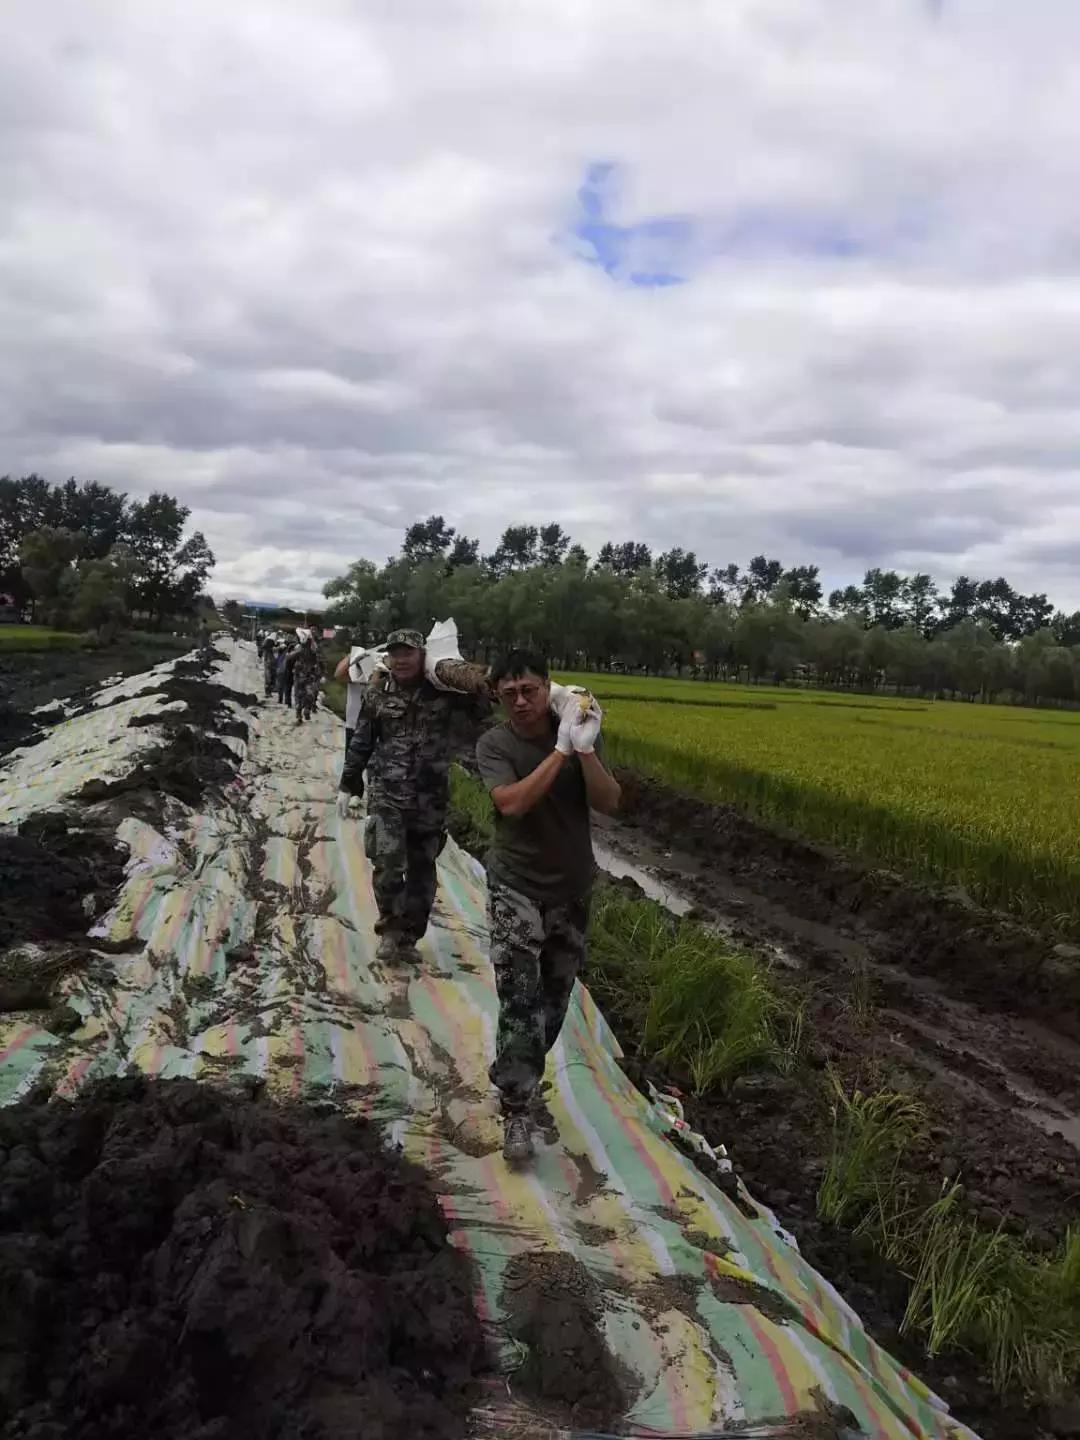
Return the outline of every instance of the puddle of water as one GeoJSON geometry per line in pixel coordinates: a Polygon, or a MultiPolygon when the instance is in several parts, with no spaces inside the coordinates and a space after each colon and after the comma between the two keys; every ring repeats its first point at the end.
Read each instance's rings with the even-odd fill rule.
{"type": "Polygon", "coordinates": [[[1036,1126],[1048,1134],[1058,1133],[1076,1149],[1080,1151],[1080,1116],[1062,1116],[1056,1113],[1036,1107],[1030,1107],[1020,1112],[1036,1126]]]}
{"type": "Polygon", "coordinates": [[[631,878],[648,897],[656,901],[677,916],[685,916],[693,907],[693,901],[659,881],[654,875],[594,840],[594,854],[598,865],[607,873],[615,878],[631,878]]]}
{"type": "MultiPolygon", "coordinates": [[[[666,884],[648,869],[637,864],[594,840],[594,853],[598,866],[614,878],[630,878],[649,897],[677,916],[684,916],[695,907],[695,902],[677,889],[666,884]]],[[[802,970],[802,962],[778,943],[771,941],[760,941],[757,948],[776,964],[791,970],[802,970]]],[[[703,928],[738,945],[734,927],[715,917],[707,922],[702,922],[703,928]]]]}

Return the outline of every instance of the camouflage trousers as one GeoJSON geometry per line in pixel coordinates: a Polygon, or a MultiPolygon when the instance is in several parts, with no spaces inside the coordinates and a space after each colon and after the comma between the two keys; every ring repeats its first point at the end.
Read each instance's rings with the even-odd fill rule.
{"type": "Polygon", "coordinates": [[[314,673],[301,672],[297,670],[294,676],[294,688],[297,717],[303,716],[309,719],[316,707],[318,692],[318,676],[314,673]]]}
{"type": "Polygon", "coordinates": [[[500,1004],[495,1059],[488,1074],[500,1092],[505,1113],[524,1112],[543,1074],[547,1054],[559,1037],[575,982],[585,959],[589,896],[557,904],[537,902],[495,880],[489,880],[490,951],[500,1004]]]}
{"type": "Polygon", "coordinates": [[[275,664],[273,655],[264,657],[264,690],[267,697],[271,696],[275,687],[275,664]]]}
{"type": "Polygon", "coordinates": [[[414,815],[387,807],[378,807],[369,815],[365,831],[365,848],[373,869],[373,887],[379,914],[375,929],[378,934],[392,933],[408,941],[419,941],[426,931],[437,887],[436,861],[445,843],[445,829],[419,824],[414,815]]]}

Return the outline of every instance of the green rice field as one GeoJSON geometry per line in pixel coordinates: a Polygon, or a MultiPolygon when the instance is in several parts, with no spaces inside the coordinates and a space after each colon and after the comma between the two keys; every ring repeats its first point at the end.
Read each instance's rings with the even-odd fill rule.
{"type": "Polygon", "coordinates": [[[610,758],[707,799],[731,802],[754,815],[930,881],[963,886],[984,902],[1080,934],[1080,713],[722,684],[593,674],[557,677],[590,686],[605,708],[604,732],[610,758]]]}

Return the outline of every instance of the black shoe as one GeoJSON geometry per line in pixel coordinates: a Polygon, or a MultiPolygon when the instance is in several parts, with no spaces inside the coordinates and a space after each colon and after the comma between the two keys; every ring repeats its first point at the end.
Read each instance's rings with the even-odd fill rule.
{"type": "Polygon", "coordinates": [[[506,1117],[504,1133],[503,1157],[509,1164],[522,1164],[528,1162],[535,1155],[529,1116],[515,1113],[506,1117]]]}
{"type": "Polygon", "coordinates": [[[397,937],[391,933],[383,933],[379,939],[375,956],[376,960],[385,963],[394,963],[397,959],[399,954],[397,937]]]}

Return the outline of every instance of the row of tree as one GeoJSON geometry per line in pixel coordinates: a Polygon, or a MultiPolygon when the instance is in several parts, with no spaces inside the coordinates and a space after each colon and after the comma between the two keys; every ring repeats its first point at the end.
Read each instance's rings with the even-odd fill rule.
{"type": "Polygon", "coordinates": [[[510,526],[492,555],[481,556],[476,542],[457,536],[439,515],[409,526],[401,552],[381,567],[363,559],[325,586],[328,622],[351,626],[365,640],[374,641],[399,624],[426,628],[434,618],[454,615],[468,652],[487,656],[513,643],[533,645],[563,666],[695,673],[720,678],[785,681],[797,678],[830,686],[868,688],[891,686],[901,691],[1059,702],[1080,700],[1080,614],[1055,613],[1045,596],[1019,596],[1004,580],[982,583],[962,577],[942,596],[928,577],[869,570],[862,586],[834,592],[823,605],[817,566],[791,567],[759,555],[746,566],[711,570],[691,552],[676,549],[657,556],[642,541],[604,545],[594,561],[557,526],[510,526]]]}
{"type": "Polygon", "coordinates": [[[113,631],[134,617],[156,630],[168,619],[195,613],[215,559],[201,531],[184,536],[190,511],[170,495],[155,492],[142,502],[95,482],[52,485],[37,474],[19,478],[0,476],[0,590],[11,594],[20,610],[32,604],[34,618],[46,624],[113,631]]]}

